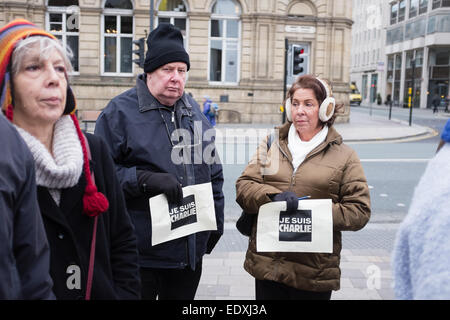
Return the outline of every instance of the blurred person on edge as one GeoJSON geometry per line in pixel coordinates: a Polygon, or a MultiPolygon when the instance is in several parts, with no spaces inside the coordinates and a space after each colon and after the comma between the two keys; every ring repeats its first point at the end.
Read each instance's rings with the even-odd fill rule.
{"type": "Polygon", "coordinates": [[[14,20],[0,30],[0,49],[4,52],[0,77],[7,94],[2,109],[6,116],[14,125],[27,145],[35,161],[37,196],[50,248],[50,272],[53,282],[53,291],[57,299],[138,299],[140,292],[137,245],[133,226],[126,210],[123,194],[116,176],[114,164],[103,141],[93,135],[82,133],[75,115],[76,104],[72,90],[68,83],[68,73],[72,70],[68,53],[54,36],[25,20],[14,20]]]}
{"type": "Polygon", "coordinates": [[[278,138],[268,145],[266,140],[259,145],[257,152],[236,182],[237,201],[246,214],[257,214],[263,204],[273,201],[286,201],[288,212],[296,211],[298,206],[298,198],[307,195],[314,199],[332,199],[333,235],[333,253],[256,252],[256,223],[253,227],[244,265],[245,270],[255,277],[256,300],[329,300],[333,290],[340,289],[340,272],[341,231],[356,231],[364,227],[370,218],[370,195],[364,172],[356,152],[344,143],[342,137],[333,127],[337,109],[342,106],[336,106],[329,84],[311,75],[299,76],[290,88],[285,104],[287,122],[278,128],[278,138]],[[264,174],[264,164],[256,156],[262,151],[266,156],[265,164],[278,162],[279,166],[275,173],[264,174]]]}
{"type": "MultiPolygon", "coordinates": [[[[50,251],[37,200],[34,161],[29,149],[18,133],[4,116],[0,113],[0,136],[2,151],[0,155],[0,183],[1,187],[0,198],[0,260],[0,300],[9,299],[55,299],[52,289],[53,283],[49,274],[50,264],[50,251]]],[[[0,100],[3,106],[5,96],[1,96],[0,100]]]]}
{"type": "Polygon", "coordinates": [[[170,24],[162,23],[149,34],[147,41],[148,48],[144,65],[144,73],[138,76],[135,87],[113,98],[97,119],[95,133],[106,140],[116,165],[120,182],[125,194],[128,209],[136,228],[137,233],[142,284],[142,298],[150,300],[156,299],[185,300],[194,299],[202,271],[202,261],[204,253],[210,253],[223,233],[224,207],[222,166],[216,153],[214,144],[215,134],[211,134],[208,140],[203,138],[207,130],[213,130],[194,99],[184,91],[187,73],[190,67],[189,54],[184,50],[182,34],[179,29],[170,24]],[[152,246],[152,228],[149,203],[149,198],[163,193],[166,197],[169,205],[180,205],[183,199],[182,187],[211,182],[212,185],[217,231],[199,232],[152,246]],[[172,162],[172,152],[178,153],[179,135],[183,131],[182,151],[192,155],[191,159],[184,158],[178,163],[172,162]],[[193,160],[195,146],[199,147],[204,155],[206,151],[215,159],[212,164],[205,162],[203,155],[199,163],[193,160]]]}
{"type": "Polygon", "coordinates": [[[394,279],[394,291],[396,299],[409,300],[436,300],[441,299],[450,300],[450,273],[449,269],[450,255],[450,196],[450,120],[448,120],[441,134],[441,140],[436,155],[429,162],[418,184],[415,189],[410,208],[406,216],[398,228],[392,256],[392,271],[394,279]]]}

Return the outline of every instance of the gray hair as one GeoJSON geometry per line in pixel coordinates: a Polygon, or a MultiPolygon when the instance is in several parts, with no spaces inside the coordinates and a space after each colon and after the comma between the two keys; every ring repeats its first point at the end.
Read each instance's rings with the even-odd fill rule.
{"type": "Polygon", "coordinates": [[[49,59],[51,53],[55,50],[60,54],[63,59],[65,67],[67,72],[71,72],[73,69],[70,59],[74,56],[70,48],[65,49],[59,41],[45,36],[32,36],[21,40],[19,40],[15,46],[12,56],[12,77],[18,73],[21,69],[24,58],[29,52],[37,46],[39,49],[40,60],[45,60],[49,59]]]}

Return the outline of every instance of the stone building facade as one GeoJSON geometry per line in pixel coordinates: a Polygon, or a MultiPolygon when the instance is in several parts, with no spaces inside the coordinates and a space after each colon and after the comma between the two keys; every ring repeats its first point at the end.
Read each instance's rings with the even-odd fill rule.
{"type": "Polygon", "coordinates": [[[186,89],[201,105],[202,97],[207,95],[220,105],[219,122],[266,123],[280,123],[282,118],[280,107],[284,100],[285,60],[287,67],[287,87],[295,78],[292,69],[292,46],[301,46],[306,48],[303,73],[314,74],[330,81],[337,101],[346,105],[340,121],[349,120],[349,75],[351,56],[352,0],[154,0],[153,7],[149,0],[0,0],[0,26],[16,18],[25,18],[50,31],[60,38],[74,53],[74,70],[70,81],[76,95],[79,110],[102,110],[112,97],[135,85],[135,76],[143,70],[131,61],[136,58],[132,51],[137,48],[132,41],[146,36],[150,31],[151,20],[155,26],[161,21],[170,22],[182,29],[186,47],[190,55],[191,63],[186,89]],[[149,19],[152,11],[154,19],[149,19]]]}

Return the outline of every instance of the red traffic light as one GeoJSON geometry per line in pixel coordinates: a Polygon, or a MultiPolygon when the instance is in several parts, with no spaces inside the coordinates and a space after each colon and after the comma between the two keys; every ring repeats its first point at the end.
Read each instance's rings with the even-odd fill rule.
{"type": "Polygon", "coordinates": [[[295,46],[293,47],[294,55],[300,55],[305,53],[305,49],[303,47],[295,46]]]}

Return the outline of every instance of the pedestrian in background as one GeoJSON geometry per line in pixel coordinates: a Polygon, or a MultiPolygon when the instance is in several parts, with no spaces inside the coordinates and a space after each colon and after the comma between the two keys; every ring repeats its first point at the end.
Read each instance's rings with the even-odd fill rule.
{"type": "Polygon", "coordinates": [[[392,267],[394,279],[394,290],[396,298],[404,300],[442,299],[449,300],[450,296],[450,216],[450,119],[446,125],[441,135],[443,143],[434,158],[430,160],[424,173],[414,191],[410,208],[407,215],[400,225],[397,233],[392,256],[392,267]]]}
{"type": "MultiPolygon", "coordinates": [[[[0,200],[0,299],[55,299],[52,289],[53,284],[49,274],[50,262],[50,252],[37,200],[35,178],[34,161],[30,152],[21,137],[8,121],[0,113],[0,135],[2,151],[0,155],[0,183],[1,187],[0,200]]],[[[6,102],[6,98],[3,94],[0,98],[1,106],[6,102]]],[[[0,78],[0,89],[4,82],[0,78]]]]}
{"type": "Polygon", "coordinates": [[[263,204],[273,201],[287,201],[287,212],[296,212],[298,205],[298,197],[307,195],[314,199],[332,199],[333,235],[333,253],[267,252],[257,252],[256,247],[256,224],[253,228],[244,265],[245,270],[255,277],[256,300],[277,299],[295,300],[300,299],[311,299],[330,300],[332,290],[340,289],[340,272],[341,231],[362,229],[369,220],[371,210],[369,190],[363,170],[356,152],[343,143],[342,138],[333,127],[336,116],[334,99],[329,85],[324,81],[310,75],[305,75],[298,78],[290,88],[286,102],[287,123],[277,128],[280,136],[271,143],[264,141],[259,145],[257,152],[236,182],[237,202],[247,214],[256,214],[263,204]],[[278,163],[279,167],[277,171],[264,174],[264,163],[278,163]],[[257,154],[266,154],[265,159],[257,159],[257,154]]]}
{"type": "Polygon", "coordinates": [[[222,166],[215,152],[214,140],[202,141],[206,131],[212,128],[192,97],[184,92],[187,73],[190,67],[189,54],[184,50],[182,34],[179,29],[170,24],[162,23],[151,32],[147,40],[148,48],[144,65],[144,73],[138,76],[135,87],[113,98],[97,119],[95,133],[107,141],[116,166],[120,182],[126,196],[127,206],[137,231],[141,271],[143,299],[179,299],[190,300],[194,299],[201,275],[203,255],[211,252],[223,232],[224,206],[222,166]],[[152,223],[149,202],[150,197],[161,194],[165,195],[169,205],[179,205],[183,199],[182,187],[211,182],[218,231],[209,231],[199,232],[155,245],[152,244],[152,223]],[[208,163],[204,157],[200,159],[192,159],[199,149],[204,156],[206,151],[211,152],[214,161],[208,163]],[[174,162],[172,156],[181,152],[185,155],[181,161],[174,162]],[[183,141],[178,141],[181,131],[183,141]]]}
{"type": "Polygon", "coordinates": [[[438,109],[441,102],[440,96],[437,94],[436,93],[433,97],[432,103],[433,107],[433,114],[439,111],[438,110],[438,109]]]}
{"type": "Polygon", "coordinates": [[[213,106],[216,105],[217,107],[217,104],[213,103],[211,99],[207,96],[204,96],[203,101],[203,113],[206,117],[212,126],[215,126],[216,124],[217,109],[213,106]]]}
{"type": "MultiPolygon", "coordinates": [[[[139,299],[139,280],[137,258],[136,236],[125,207],[122,191],[116,177],[113,163],[109,155],[107,147],[101,139],[92,135],[82,133],[75,115],[75,98],[66,78],[72,67],[66,51],[55,37],[25,20],[15,20],[0,30],[0,45],[2,56],[0,77],[6,92],[6,99],[2,107],[7,117],[16,127],[32,154],[35,162],[38,201],[50,247],[50,273],[53,280],[53,291],[58,299],[139,299]]],[[[29,220],[30,224],[37,221],[29,220]]]]}

